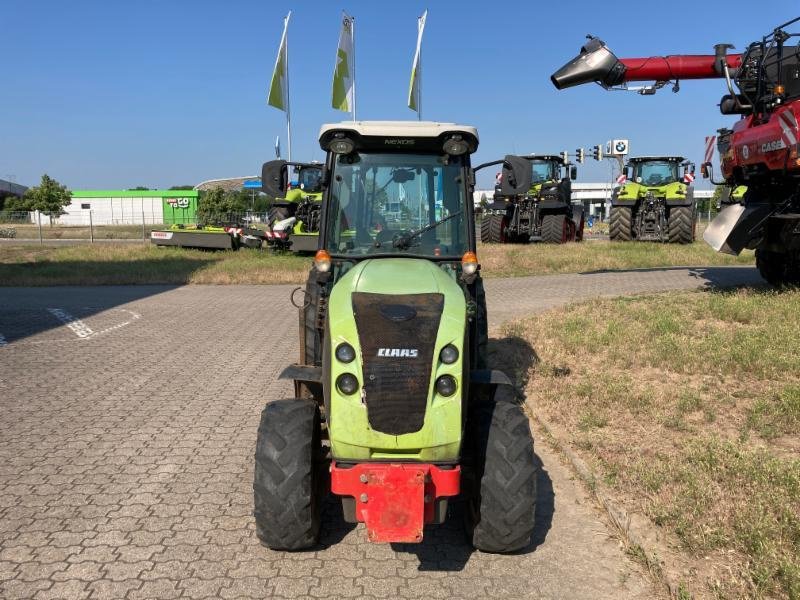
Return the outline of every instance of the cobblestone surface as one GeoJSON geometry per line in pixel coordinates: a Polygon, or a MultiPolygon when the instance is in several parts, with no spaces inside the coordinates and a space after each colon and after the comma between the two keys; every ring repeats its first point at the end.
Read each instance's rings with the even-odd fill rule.
{"type": "MultiPolygon", "coordinates": [[[[288,385],[274,382],[278,371],[296,356],[296,317],[287,300],[292,286],[181,287],[138,287],[0,289],[0,598],[499,598],[651,598],[655,592],[634,564],[627,560],[596,508],[555,455],[541,442],[536,449],[542,461],[536,535],[529,550],[511,557],[476,553],[465,544],[457,505],[444,526],[427,529],[422,545],[377,545],[366,542],[363,528],[345,524],[335,502],[327,504],[321,545],[311,553],[276,553],[257,544],[251,516],[252,455],[259,412],[265,401],[290,394],[288,385]]],[[[753,269],[689,270],[684,269],[487,281],[490,314],[495,322],[591,295],[757,282],[753,269]]]]}

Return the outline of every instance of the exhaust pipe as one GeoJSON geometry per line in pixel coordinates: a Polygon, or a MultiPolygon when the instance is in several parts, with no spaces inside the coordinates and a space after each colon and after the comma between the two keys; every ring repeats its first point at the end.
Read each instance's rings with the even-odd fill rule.
{"type": "Polygon", "coordinates": [[[608,48],[603,41],[596,37],[588,36],[589,40],[581,49],[580,54],[551,75],[551,80],[555,87],[560,90],[587,83],[596,82],[606,87],[622,84],[626,67],[608,48]]]}

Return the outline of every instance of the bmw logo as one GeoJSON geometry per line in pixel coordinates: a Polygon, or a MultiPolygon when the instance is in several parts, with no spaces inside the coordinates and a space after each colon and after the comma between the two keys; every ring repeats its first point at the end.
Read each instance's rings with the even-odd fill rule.
{"type": "Polygon", "coordinates": [[[626,149],[626,145],[624,142],[620,141],[618,143],[617,141],[615,148],[616,152],[620,153],[625,151],[626,149]]]}

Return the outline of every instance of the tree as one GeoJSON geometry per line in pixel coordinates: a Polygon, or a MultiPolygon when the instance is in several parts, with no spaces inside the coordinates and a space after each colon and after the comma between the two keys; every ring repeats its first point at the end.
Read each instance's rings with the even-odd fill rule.
{"type": "Polygon", "coordinates": [[[13,205],[8,207],[8,210],[15,210],[38,211],[49,215],[50,217],[57,216],[63,213],[63,208],[71,202],[71,193],[64,185],[44,174],[39,185],[31,188],[26,191],[24,197],[18,202],[6,203],[13,205]]]}
{"type": "Polygon", "coordinates": [[[194,186],[188,185],[177,185],[179,186],[174,186],[167,188],[170,190],[194,190],[194,186]]]}
{"type": "Polygon", "coordinates": [[[137,187],[129,188],[129,191],[148,191],[151,189],[150,188],[143,186],[135,186],[137,187]]]}

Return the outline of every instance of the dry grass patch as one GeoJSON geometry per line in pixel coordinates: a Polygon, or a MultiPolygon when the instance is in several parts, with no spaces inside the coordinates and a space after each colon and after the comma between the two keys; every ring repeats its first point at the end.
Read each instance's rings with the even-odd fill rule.
{"type": "Polygon", "coordinates": [[[0,285],[34,286],[49,285],[171,284],[268,284],[305,282],[311,259],[289,255],[280,255],[243,248],[236,252],[218,252],[172,248],[158,248],[149,244],[136,245],[126,244],[103,244],[60,247],[32,247],[28,246],[0,247],[0,285]]]}
{"type": "Polygon", "coordinates": [[[686,575],[688,588],[699,596],[727,598],[750,597],[800,598],[800,361],[795,350],[800,333],[800,291],[783,292],[742,290],[727,292],[687,292],[596,301],[572,306],[508,326],[504,334],[525,339],[539,357],[528,373],[527,393],[531,408],[569,434],[576,449],[630,511],[642,514],[672,535],[695,571],[686,575]]]}
{"type": "Polygon", "coordinates": [[[713,251],[705,242],[699,241],[689,245],[665,244],[646,242],[627,242],[587,241],[560,245],[544,244],[479,244],[477,253],[481,264],[482,273],[486,277],[508,277],[538,274],[550,274],[681,266],[718,266],[749,265],[754,263],[753,252],[747,251],[737,257],[721,254],[713,251]]]}

